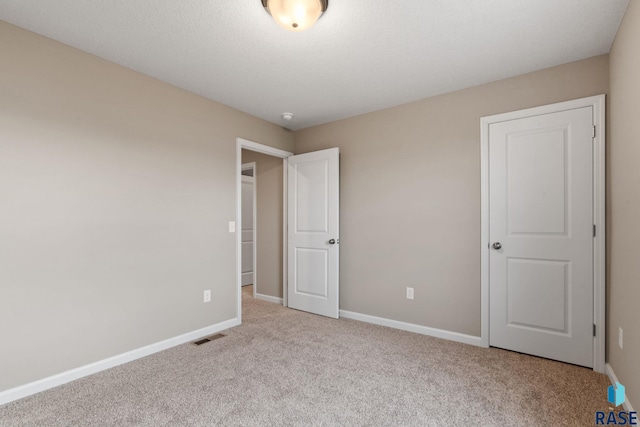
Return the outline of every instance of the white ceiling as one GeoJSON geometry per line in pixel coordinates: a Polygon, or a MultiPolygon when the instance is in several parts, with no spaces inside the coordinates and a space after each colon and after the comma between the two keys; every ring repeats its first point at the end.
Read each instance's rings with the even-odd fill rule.
{"type": "Polygon", "coordinates": [[[0,0],[0,19],[17,25],[285,127],[295,130],[605,53],[609,51],[629,0],[330,0],[328,10],[315,26],[306,32],[293,33],[280,28],[262,8],[260,0],[0,0]],[[282,112],[292,112],[296,116],[288,123],[281,118],[282,112]]]}

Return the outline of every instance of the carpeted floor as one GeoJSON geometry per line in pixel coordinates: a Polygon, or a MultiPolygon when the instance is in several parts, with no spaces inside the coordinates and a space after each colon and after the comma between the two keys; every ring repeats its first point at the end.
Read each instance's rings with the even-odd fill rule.
{"type": "Polygon", "coordinates": [[[243,292],[243,325],[225,332],[226,337],[199,346],[185,344],[0,407],[0,426],[204,426],[225,425],[268,426],[278,425],[373,426],[594,426],[594,411],[610,409],[606,399],[607,377],[587,369],[497,349],[484,349],[345,319],[334,320],[284,308],[274,304],[253,299],[248,289],[243,292]]]}

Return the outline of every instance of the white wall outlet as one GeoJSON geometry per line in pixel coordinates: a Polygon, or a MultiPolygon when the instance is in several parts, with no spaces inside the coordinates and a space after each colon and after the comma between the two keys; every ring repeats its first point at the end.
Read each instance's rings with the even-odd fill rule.
{"type": "Polygon", "coordinates": [[[204,302],[206,303],[211,301],[211,290],[205,290],[204,293],[204,302]]]}
{"type": "Polygon", "coordinates": [[[236,222],[234,221],[229,221],[228,228],[230,233],[235,233],[236,229],[236,222]]]}
{"type": "Polygon", "coordinates": [[[623,330],[620,326],[619,331],[618,343],[621,350],[622,348],[623,350],[623,330]]]}
{"type": "Polygon", "coordinates": [[[407,287],[406,290],[406,298],[410,300],[413,300],[414,298],[414,288],[410,287],[407,287]]]}

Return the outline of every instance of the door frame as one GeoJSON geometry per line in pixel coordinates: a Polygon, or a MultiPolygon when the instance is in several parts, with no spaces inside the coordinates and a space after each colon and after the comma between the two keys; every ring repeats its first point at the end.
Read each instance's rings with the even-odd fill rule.
{"type": "Polygon", "coordinates": [[[597,332],[593,340],[593,370],[600,373],[605,373],[605,336],[606,332],[605,319],[606,314],[605,295],[605,254],[606,250],[605,195],[605,94],[589,97],[485,117],[481,117],[481,345],[489,348],[489,294],[490,290],[489,261],[490,252],[489,229],[489,130],[490,124],[585,107],[593,107],[593,122],[595,126],[595,136],[593,140],[593,217],[596,228],[593,251],[593,320],[597,332]]]}
{"type": "MultiPolygon", "coordinates": [[[[253,281],[253,296],[255,297],[257,290],[257,280],[256,268],[257,264],[256,260],[257,254],[257,245],[256,241],[257,235],[257,190],[256,167],[256,162],[251,162],[247,163],[243,163],[241,167],[241,171],[251,170],[252,172],[253,183],[252,190],[253,208],[252,217],[253,221],[252,228],[252,257],[253,263],[252,267],[253,281]]],[[[242,228],[239,228],[241,236],[240,238],[242,246],[242,228]]],[[[238,223],[239,227],[241,227],[242,223],[238,223]]],[[[242,176],[241,178],[241,184],[242,182],[242,176]]],[[[242,255],[242,250],[240,252],[242,255]]],[[[241,208],[242,210],[242,203],[241,208]]],[[[242,277],[242,270],[241,275],[242,277]]]]}
{"type": "MultiPolygon", "coordinates": [[[[266,145],[258,143],[241,138],[236,138],[236,278],[237,300],[237,315],[238,323],[242,323],[242,305],[241,282],[242,278],[241,235],[242,226],[241,215],[241,194],[242,150],[244,149],[265,154],[283,159],[283,305],[287,307],[287,234],[287,158],[293,155],[293,153],[266,145]]],[[[254,272],[257,264],[257,260],[254,255],[254,272]]],[[[254,254],[257,247],[256,240],[254,240],[254,254]]],[[[254,214],[257,207],[254,205],[254,214]]],[[[254,224],[257,219],[254,216],[254,224]]],[[[254,296],[256,287],[254,285],[254,296]]]]}

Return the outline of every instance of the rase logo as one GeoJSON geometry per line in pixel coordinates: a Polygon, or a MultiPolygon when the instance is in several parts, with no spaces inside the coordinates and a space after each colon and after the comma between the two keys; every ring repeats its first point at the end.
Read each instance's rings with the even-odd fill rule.
{"type": "MultiPolygon", "coordinates": [[[[637,412],[615,411],[610,411],[606,412],[602,411],[597,411],[595,414],[595,425],[627,425],[634,426],[638,425],[638,419],[637,412]]],[[[608,401],[617,408],[625,402],[625,387],[617,381],[616,384],[608,387],[608,401]]]]}
{"type": "Polygon", "coordinates": [[[608,387],[608,401],[612,404],[616,406],[616,407],[623,404],[625,400],[625,387],[617,381],[616,384],[608,387]]]}

